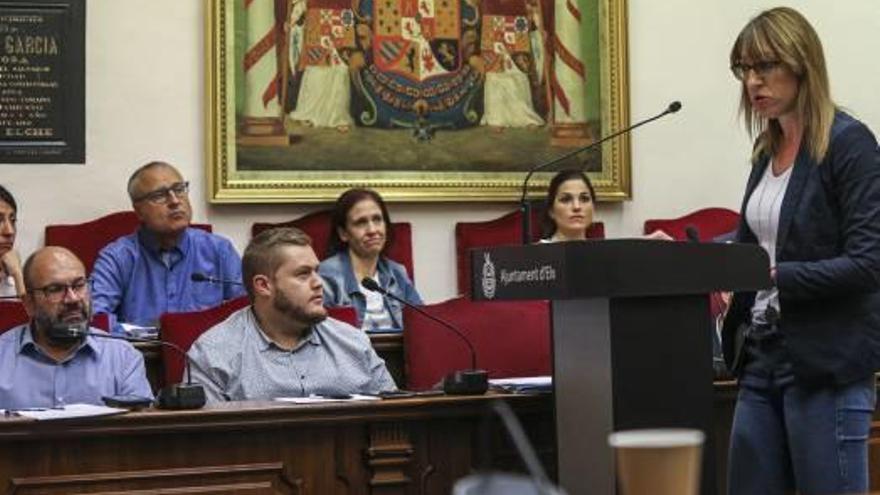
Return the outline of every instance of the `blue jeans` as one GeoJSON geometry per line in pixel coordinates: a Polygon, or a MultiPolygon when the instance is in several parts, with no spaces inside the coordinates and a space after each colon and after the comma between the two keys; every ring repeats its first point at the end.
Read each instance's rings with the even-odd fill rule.
{"type": "Polygon", "coordinates": [[[740,389],[736,406],[731,436],[729,462],[728,495],[772,495],[797,492],[801,495],[852,494],[868,492],[867,442],[876,399],[874,375],[843,386],[812,387],[797,383],[790,370],[781,338],[768,346],[762,346],[756,353],[754,344],[748,344],[747,360],[740,378],[740,389]]]}

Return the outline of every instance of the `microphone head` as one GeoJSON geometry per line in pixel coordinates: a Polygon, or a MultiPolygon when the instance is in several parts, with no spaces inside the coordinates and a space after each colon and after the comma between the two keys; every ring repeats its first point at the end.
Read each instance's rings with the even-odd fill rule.
{"type": "Polygon", "coordinates": [[[86,336],[88,332],[88,322],[86,321],[76,323],[71,323],[57,322],[48,327],[47,334],[48,338],[54,342],[63,343],[69,343],[77,341],[86,336]]]}
{"type": "Polygon", "coordinates": [[[191,281],[196,282],[204,282],[209,281],[209,279],[206,275],[202,273],[196,272],[191,275],[191,281]]]}
{"type": "Polygon", "coordinates": [[[364,277],[361,281],[361,285],[365,288],[371,291],[378,292],[384,292],[383,290],[375,280],[369,277],[364,277]]]}
{"type": "Polygon", "coordinates": [[[679,111],[682,107],[682,105],[680,101],[672,101],[674,102],[670,103],[667,109],[667,112],[671,113],[675,113],[679,111]]]}
{"type": "Polygon", "coordinates": [[[691,242],[699,243],[700,241],[699,230],[693,225],[687,225],[685,228],[685,232],[687,239],[691,242]]]}

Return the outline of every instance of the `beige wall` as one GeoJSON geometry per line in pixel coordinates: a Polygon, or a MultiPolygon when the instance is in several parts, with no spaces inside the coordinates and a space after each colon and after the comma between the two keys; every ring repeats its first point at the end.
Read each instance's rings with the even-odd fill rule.
{"type": "MultiPolygon", "coordinates": [[[[87,166],[47,165],[0,165],[0,182],[11,188],[19,200],[21,217],[18,247],[24,255],[43,243],[43,225],[84,221],[113,210],[128,208],[123,184],[134,166],[152,159],[165,159],[178,165],[194,186],[192,195],[196,220],[214,223],[215,231],[230,237],[241,250],[247,242],[249,224],[255,220],[287,220],[316,207],[298,205],[208,206],[204,194],[203,13],[202,0],[89,0],[87,18],[87,166]]],[[[633,134],[633,201],[600,206],[598,214],[612,237],[637,234],[645,218],[674,216],[708,205],[737,208],[746,172],[750,143],[735,117],[738,87],[727,69],[727,52],[735,34],[753,13],[780,3],[762,0],[629,0],[630,35],[631,113],[632,121],[661,111],[670,100],[682,100],[682,112],[633,134]]],[[[880,3],[876,0],[805,0],[787,2],[809,16],[824,41],[836,100],[880,132],[880,69],[876,60],[880,49],[880,3]]],[[[488,219],[510,209],[513,205],[419,205],[393,204],[393,218],[414,223],[417,284],[427,300],[436,301],[455,295],[453,227],[457,220],[488,219]]]]}

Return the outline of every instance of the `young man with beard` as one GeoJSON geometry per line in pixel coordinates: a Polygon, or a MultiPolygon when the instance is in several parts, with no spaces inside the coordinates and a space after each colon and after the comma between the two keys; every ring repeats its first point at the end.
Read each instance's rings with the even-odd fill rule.
{"type": "Polygon", "coordinates": [[[151,389],[146,377],[143,356],[127,342],[93,337],[71,337],[64,334],[68,327],[88,328],[91,315],[91,301],[88,281],[83,264],[72,252],[60,247],[45,247],[32,254],[24,265],[23,275],[26,292],[23,299],[31,321],[0,335],[0,409],[15,409],[37,407],[55,407],[74,403],[103,404],[102,397],[118,395],[133,395],[152,398],[151,389]]]}
{"type": "Polygon", "coordinates": [[[378,357],[365,333],[345,323],[328,317],[324,307],[322,279],[318,273],[318,260],[311,246],[309,237],[298,229],[280,228],[262,232],[250,242],[243,256],[242,271],[246,289],[252,304],[234,313],[226,320],[207,331],[193,345],[188,353],[192,363],[193,380],[205,385],[209,403],[230,400],[265,400],[280,397],[361,393],[372,394],[397,389],[382,359],[378,357]]]}
{"type": "Polygon", "coordinates": [[[193,311],[213,307],[227,300],[242,296],[244,292],[237,283],[194,282],[191,275],[199,273],[218,280],[237,282],[241,280],[240,259],[232,243],[226,238],[191,227],[192,210],[188,196],[189,184],[173,166],[165,162],[155,161],[142,166],[133,173],[128,182],[128,194],[142,226],[134,233],[120,238],[102,249],[95,264],[93,272],[95,312],[109,314],[114,331],[122,331],[116,321],[154,327],[162,313],[193,311]]]}

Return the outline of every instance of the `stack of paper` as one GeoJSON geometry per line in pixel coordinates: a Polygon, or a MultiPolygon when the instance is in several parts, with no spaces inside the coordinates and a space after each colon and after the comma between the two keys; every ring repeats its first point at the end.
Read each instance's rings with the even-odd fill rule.
{"type": "Polygon", "coordinates": [[[15,414],[22,417],[26,417],[38,420],[55,420],[104,416],[124,413],[128,410],[117,408],[85,404],[71,404],[69,405],[51,408],[29,408],[14,410],[6,410],[7,414],[15,414]]]}
{"type": "Polygon", "coordinates": [[[489,380],[490,387],[510,392],[548,392],[552,391],[552,376],[547,375],[545,376],[523,377],[499,379],[493,379],[489,380]]]}
{"type": "Polygon", "coordinates": [[[370,401],[379,400],[381,399],[377,396],[354,394],[346,397],[326,396],[313,395],[306,397],[283,397],[275,398],[276,401],[293,403],[298,404],[314,404],[332,402],[370,401]]]}

